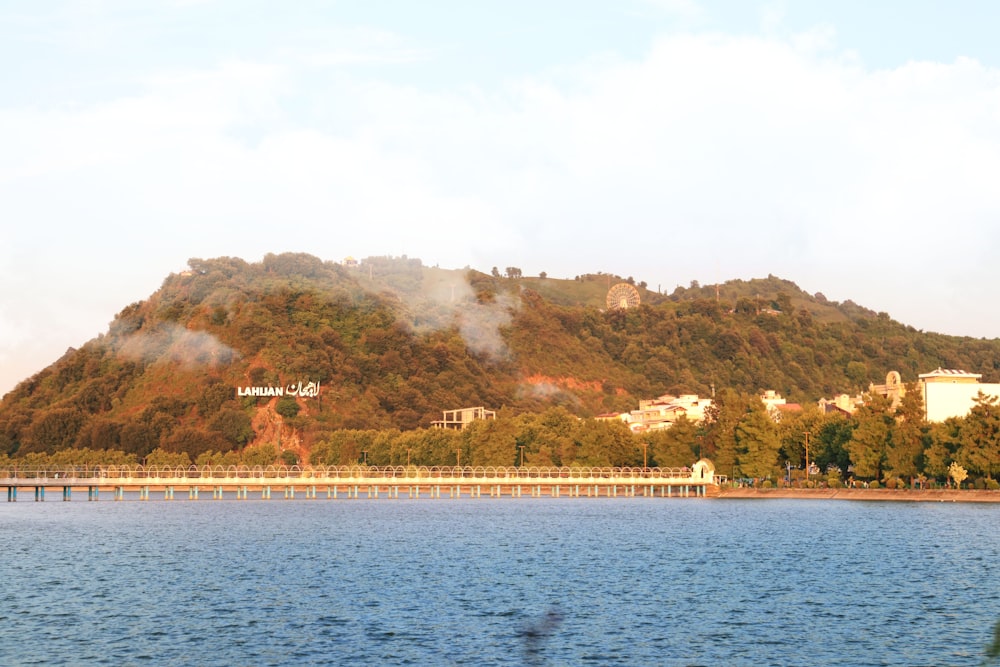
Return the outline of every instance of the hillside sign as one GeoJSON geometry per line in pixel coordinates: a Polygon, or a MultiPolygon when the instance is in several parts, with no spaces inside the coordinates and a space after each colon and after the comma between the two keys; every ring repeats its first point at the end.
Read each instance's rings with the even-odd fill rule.
{"type": "Polygon", "coordinates": [[[309,382],[304,385],[301,381],[296,384],[291,384],[286,387],[278,386],[257,386],[237,387],[237,397],[268,397],[297,396],[305,398],[309,398],[318,397],[320,392],[320,382],[309,382]]]}

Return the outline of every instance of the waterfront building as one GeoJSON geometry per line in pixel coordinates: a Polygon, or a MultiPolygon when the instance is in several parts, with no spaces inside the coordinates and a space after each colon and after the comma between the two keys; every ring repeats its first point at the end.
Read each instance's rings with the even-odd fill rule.
{"type": "Polygon", "coordinates": [[[942,422],[951,417],[965,417],[974,405],[977,395],[981,392],[985,395],[1000,397],[1000,384],[981,382],[982,375],[954,369],[939,369],[919,375],[920,390],[922,394],[926,418],[929,422],[942,422]]]}

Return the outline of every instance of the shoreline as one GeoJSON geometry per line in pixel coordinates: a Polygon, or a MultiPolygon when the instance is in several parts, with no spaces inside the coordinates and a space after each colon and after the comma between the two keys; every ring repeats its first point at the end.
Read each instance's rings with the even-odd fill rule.
{"type": "Polygon", "coordinates": [[[920,490],[902,489],[826,488],[807,489],[789,488],[761,489],[748,487],[720,488],[718,499],[805,499],[908,502],[949,502],[1000,503],[1000,491],[990,490],[972,490],[938,489],[920,490]]]}

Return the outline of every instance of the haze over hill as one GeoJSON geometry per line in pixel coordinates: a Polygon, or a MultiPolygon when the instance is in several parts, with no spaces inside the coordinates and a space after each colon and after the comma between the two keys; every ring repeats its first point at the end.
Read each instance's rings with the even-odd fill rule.
{"type": "Polygon", "coordinates": [[[192,259],[187,271],[170,275],[150,298],[122,308],[105,334],[80,346],[21,384],[0,402],[0,443],[8,452],[47,451],[73,446],[115,448],[125,441],[146,453],[161,443],[180,451],[224,450],[270,438],[293,438],[307,451],[311,443],[339,429],[427,428],[445,410],[478,405],[512,414],[542,411],[555,405],[582,417],[634,408],[639,400],[667,393],[711,395],[715,390],[732,389],[751,394],[772,388],[803,404],[840,393],[856,393],[898,369],[906,382],[937,366],[966,368],[993,382],[1000,368],[1000,343],[923,333],[849,302],[834,303],[775,276],[708,287],[693,284],[664,295],[635,283],[642,304],[625,310],[606,308],[608,288],[634,279],[600,273],[565,279],[524,276],[516,266],[486,273],[424,266],[418,258],[371,257],[352,267],[302,254],[270,254],[257,264],[236,258],[192,259]],[[294,386],[322,386],[316,400],[240,398],[236,392],[245,386],[294,386]]]}
{"type": "Polygon", "coordinates": [[[0,202],[0,396],[66,350],[102,332],[119,305],[145,298],[189,257],[239,256],[257,262],[267,253],[304,249],[329,258],[405,253],[447,267],[519,266],[527,274],[567,278],[585,270],[633,276],[656,290],[776,274],[837,301],[853,300],[921,329],[956,335],[1000,337],[1000,311],[989,307],[999,280],[996,175],[1000,170],[1000,50],[992,30],[1000,5],[979,1],[960,13],[944,3],[738,3],[731,0],[628,0],[612,3],[395,3],[392,11],[367,3],[312,3],[292,13],[276,3],[199,2],[87,3],[57,0],[0,9],[0,41],[17,67],[0,72],[0,202]]]}

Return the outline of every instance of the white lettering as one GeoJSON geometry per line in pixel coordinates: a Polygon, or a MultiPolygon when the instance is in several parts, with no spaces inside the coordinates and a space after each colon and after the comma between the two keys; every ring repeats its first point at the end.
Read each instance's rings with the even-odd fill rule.
{"type": "Polygon", "coordinates": [[[320,382],[309,382],[305,385],[300,381],[296,384],[290,384],[286,387],[278,386],[257,386],[237,387],[237,397],[281,397],[285,395],[307,397],[314,398],[319,396],[320,390],[320,382]]]}

